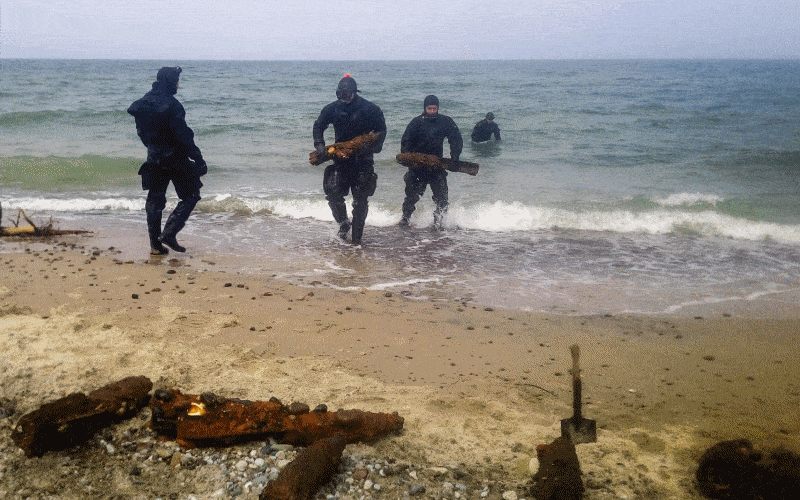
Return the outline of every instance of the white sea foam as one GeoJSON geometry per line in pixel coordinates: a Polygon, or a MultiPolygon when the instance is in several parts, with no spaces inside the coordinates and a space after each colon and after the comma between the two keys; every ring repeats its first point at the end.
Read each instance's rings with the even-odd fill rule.
{"type": "Polygon", "coordinates": [[[707,204],[714,205],[725,200],[720,195],[696,192],[694,193],[675,193],[665,197],[652,199],[654,202],[660,205],[670,207],[690,206],[707,204]]]}
{"type": "Polygon", "coordinates": [[[3,203],[3,209],[8,212],[18,209],[22,209],[29,213],[36,212],[83,212],[103,210],[123,210],[128,211],[143,210],[145,201],[143,197],[138,199],[122,198],[72,198],[66,199],[33,197],[9,199],[3,203]]]}

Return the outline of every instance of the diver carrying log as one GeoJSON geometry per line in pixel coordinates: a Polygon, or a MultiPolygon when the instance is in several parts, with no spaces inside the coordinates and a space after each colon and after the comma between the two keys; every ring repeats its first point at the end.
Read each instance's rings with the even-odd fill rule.
{"type": "Polygon", "coordinates": [[[400,153],[395,157],[398,163],[409,168],[441,168],[449,171],[456,172],[466,173],[473,176],[477,175],[479,168],[479,164],[462,161],[456,161],[447,158],[443,158],[433,155],[421,153],[400,153]]]}
{"type": "Polygon", "coordinates": [[[382,134],[375,132],[371,132],[358,136],[348,141],[340,142],[324,147],[325,154],[315,150],[309,154],[309,162],[313,165],[320,165],[330,160],[337,159],[345,160],[357,157],[372,151],[373,147],[379,142],[382,134]]]}

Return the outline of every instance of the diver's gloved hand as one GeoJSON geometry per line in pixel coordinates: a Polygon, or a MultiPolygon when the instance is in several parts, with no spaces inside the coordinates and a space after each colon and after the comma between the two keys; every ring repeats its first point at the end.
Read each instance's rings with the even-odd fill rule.
{"type": "Polygon", "coordinates": [[[459,161],[459,157],[458,155],[452,156],[451,154],[451,157],[452,161],[457,162],[459,161]]]}
{"type": "Polygon", "coordinates": [[[198,177],[201,177],[207,174],[208,169],[207,167],[207,163],[204,161],[200,162],[193,162],[194,164],[194,170],[198,177]]]}
{"type": "Polygon", "coordinates": [[[315,145],[315,149],[319,155],[325,156],[326,152],[326,148],[324,143],[318,143],[316,144],[315,145]]]}

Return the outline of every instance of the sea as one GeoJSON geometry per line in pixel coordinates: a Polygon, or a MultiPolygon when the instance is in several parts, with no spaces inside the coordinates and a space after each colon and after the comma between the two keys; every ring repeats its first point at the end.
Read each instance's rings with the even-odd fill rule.
{"type": "MultiPolygon", "coordinates": [[[[177,96],[209,166],[198,206],[179,238],[194,263],[211,262],[237,274],[270,276],[289,281],[346,290],[379,290],[420,300],[456,300],[475,305],[567,314],[692,314],[708,305],[731,311],[756,303],[764,311],[798,311],[800,282],[800,60],[537,60],[511,61],[267,61],[28,60],[0,59],[0,199],[5,227],[22,210],[34,220],[52,220],[56,228],[91,230],[95,241],[135,259],[148,259],[144,201],[137,170],[146,156],[126,107],[149,90],[159,67],[181,65],[183,72],[177,96]],[[334,100],[338,80],[349,72],[357,82],[362,97],[382,107],[389,131],[382,152],[375,156],[378,187],[372,198],[361,247],[340,240],[322,189],[323,166],[311,166],[312,126],[321,109],[334,100]],[[479,174],[449,173],[450,208],[442,232],[432,231],[433,207],[429,189],[417,205],[410,228],[399,228],[406,168],[395,161],[406,124],[423,110],[423,98],[430,93],[440,97],[440,112],[453,118],[465,139],[461,159],[480,164],[479,174]],[[471,143],[470,130],[491,110],[500,128],[502,142],[471,143]]],[[[18,251],[21,242],[0,241],[0,252],[18,251]]],[[[177,202],[170,187],[167,211],[177,202]]],[[[333,128],[326,132],[327,143],[333,143],[333,128]]]]}

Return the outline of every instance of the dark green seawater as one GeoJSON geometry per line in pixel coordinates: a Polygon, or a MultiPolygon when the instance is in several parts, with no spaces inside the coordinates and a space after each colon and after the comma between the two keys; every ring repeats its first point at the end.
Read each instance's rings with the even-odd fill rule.
{"type": "Polygon", "coordinates": [[[111,240],[114,232],[141,233],[142,246],[126,250],[137,255],[145,252],[144,199],[136,172],[145,155],[126,107],[149,89],[158,68],[166,64],[184,67],[178,96],[210,167],[198,210],[181,237],[199,254],[234,256],[241,271],[284,275],[290,279],[317,279],[330,286],[349,288],[371,287],[411,291],[414,295],[465,298],[487,304],[566,312],[679,311],[690,305],[770,299],[784,302],[800,285],[800,61],[563,61],[371,62],[101,61],[0,60],[0,199],[6,216],[17,209],[97,231],[111,240]],[[380,184],[371,202],[363,249],[354,249],[338,241],[321,187],[322,168],[308,165],[312,124],[322,107],[333,100],[338,79],[351,72],[365,98],[381,106],[387,119],[388,135],[383,152],[375,157],[380,184]],[[462,159],[481,164],[477,177],[451,173],[448,231],[431,234],[432,205],[429,192],[419,203],[409,231],[398,230],[405,169],[394,161],[405,125],[422,110],[422,98],[431,92],[441,99],[441,112],[454,118],[466,140],[462,159]],[[491,110],[502,130],[503,142],[477,145],[469,142],[470,129],[491,110]]]}

